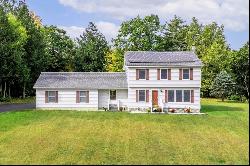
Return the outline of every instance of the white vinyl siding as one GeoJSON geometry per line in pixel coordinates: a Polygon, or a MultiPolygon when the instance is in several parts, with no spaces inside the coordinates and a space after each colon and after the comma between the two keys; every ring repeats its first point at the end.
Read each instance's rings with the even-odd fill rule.
{"type": "MultiPolygon", "coordinates": [[[[108,102],[110,99],[110,90],[98,90],[98,107],[100,108],[104,108],[102,107],[107,108],[108,106],[108,102]]],[[[128,90],[126,89],[119,89],[117,90],[116,91],[116,100],[121,100],[124,105],[126,104],[126,103],[122,101],[127,101],[128,97],[128,90]]]]}
{"type": "Polygon", "coordinates": [[[76,94],[77,90],[59,89],[49,90],[52,91],[58,91],[58,103],[45,103],[45,91],[49,91],[46,89],[36,89],[36,107],[38,108],[42,108],[47,109],[45,108],[66,109],[75,109],[90,108],[97,109],[98,107],[98,91],[96,90],[89,90],[89,103],[76,103],[76,94]]]}
{"type": "MultiPolygon", "coordinates": [[[[167,88],[163,87],[161,88],[129,88],[128,91],[128,97],[129,97],[126,105],[130,108],[136,108],[140,107],[141,108],[145,108],[152,107],[152,91],[154,90],[158,90],[158,101],[159,105],[163,104],[165,108],[171,107],[178,108],[187,108],[189,107],[193,109],[200,109],[200,88],[167,88]],[[176,102],[175,100],[176,90],[180,90],[183,93],[184,90],[194,90],[194,103],[188,102],[176,102]],[[149,90],[149,102],[140,102],[136,102],[136,90],[146,90],[144,89],[149,90]],[[174,100],[173,102],[167,101],[169,102],[165,103],[165,90],[171,91],[174,92],[174,100]]],[[[138,100],[139,101],[139,97],[138,100]]],[[[138,92],[139,94],[139,91],[138,92]]],[[[182,96],[183,98],[183,95],[182,96]]]]}
{"type": "Polygon", "coordinates": [[[129,67],[127,69],[126,68],[128,84],[129,88],[161,88],[165,87],[178,88],[200,88],[201,86],[201,68],[199,67],[194,67],[193,70],[193,80],[179,80],[179,68],[171,68],[171,80],[157,80],[157,69],[159,68],[153,67],[149,68],[150,75],[149,76],[149,80],[136,80],[136,69],[138,68],[129,67]]]}

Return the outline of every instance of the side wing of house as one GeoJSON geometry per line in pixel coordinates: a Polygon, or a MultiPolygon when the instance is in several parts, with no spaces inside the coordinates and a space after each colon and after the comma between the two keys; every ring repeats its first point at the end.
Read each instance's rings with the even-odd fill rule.
{"type": "Polygon", "coordinates": [[[40,75],[34,87],[36,90],[36,108],[41,109],[63,109],[86,110],[111,109],[117,109],[125,105],[128,97],[127,82],[127,78],[125,73],[90,72],[82,72],[76,73],[72,72],[63,73],[65,72],[45,72],[40,75]]]}
{"type": "Polygon", "coordinates": [[[71,89],[36,89],[36,108],[41,109],[80,109],[97,110],[98,108],[98,90],[78,89],[77,90],[71,89]]]}

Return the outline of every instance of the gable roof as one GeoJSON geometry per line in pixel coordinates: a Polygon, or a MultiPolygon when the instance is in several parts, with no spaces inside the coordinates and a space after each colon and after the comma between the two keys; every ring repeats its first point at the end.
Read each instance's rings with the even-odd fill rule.
{"type": "Polygon", "coordinates": [[[64,89],[62,88],[69,89],[125,89],[128,87],[127,82],[126,74],[123,72],[116,72],[118,73],[110,72],[42,72],[36,82],[33,88],[51,88],[49,89],[57,88],[64,89]]]}
{"type": "Polygon", "coordinates": [[[182,51],[166,52],[162,52],[144,51],[129,51],[125,53],[125,65],[128,66],[202,66],[202,62],[201,61],[196,55],[193,51],[182,51]]]}

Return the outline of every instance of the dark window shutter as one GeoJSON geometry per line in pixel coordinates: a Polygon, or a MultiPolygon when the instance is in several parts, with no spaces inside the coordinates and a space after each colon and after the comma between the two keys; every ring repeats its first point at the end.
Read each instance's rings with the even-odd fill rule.
{"type": "Polygon", "coordinates": [[[146,80],[149,80],[149,69],[146,69],[146,80]]]}
{"type": "Polygon", "coordinates": [[[138,90],[136,90],[136,102],[138,102],[138,90]]]}
{"type": "Polygon", "coordinates": [[[146,90],[146,102],[149,102],[149,90],[146,90]]]}
{"type": "Polygon", "coordinates": [[[45,91],[45,103],[48,103],[48,91],[45,91]]]}
{"type": "Polygon", "coordinates": [[[86,103],[89,103],[89,91],[86,91],[87,95],[86,103]]]}
{"type": "Polygon", "coordinates": [[[58,103],[58,91],[56,91],[56,103],[58,103]]]}
{"type": "Polygon", "coordinates": [[[157,69],[157,80],[160,80],[160,69],[157,69]]]}
{"type": "Polygon", "coordinates": [[[76,103],[80,103],[80,92],[78,91],[76,91],[76,103]]]}
{"type": "Polygon", "coordinates": [[[168,101],[168,90],[165,90],[165,103],[169,102],[168,101]]]}
{"type": "Polygon", "coordinates": [[[194,103],[194,90],[191,90],[191,103],[194,103]]]}
{"type": "Polygon", "coordinates": [[[193,80],[193,68],[190,68],[190,80],[193,80]]]}
{"type": "Polygon", "coordinates": [[[136,69],[136,80],[139,80],[139,71],[140,70],[136,69]]]}
{"type": "Polygon", "coordinates": [[[182,69],[179,69],[179,80],[182,80],[182,69]]]}
{"type": "Polygon", "coordinates": [[[171,69],[168,69],[168,80],[171,80],[171,69]]]}

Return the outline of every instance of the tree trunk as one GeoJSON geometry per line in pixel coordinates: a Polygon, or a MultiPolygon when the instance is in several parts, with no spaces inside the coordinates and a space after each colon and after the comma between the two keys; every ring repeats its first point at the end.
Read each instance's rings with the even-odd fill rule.
{"type": "Polygon", "coordinates": [[[223,103],[225,99],[223,95],[222,97],[222,101],[223,103]]]}
{"type": "Polygon", "coordinates": [[[11,97],[11,86],[10,88],[11,85],[9,83],[8,92],[8,97],[12,98],[11,97]]]}
{"type": "Polygon", "coordinates": [[[6,98],[6,87],[7,89],[6,85],[7,87],[6,82],[5,80],[4,85],[3,98],[6,98]]]}
{"type": "Polygon", "coordinates": [[[27,97],[26,96],[25,92],[26,86],[26,84],[24,82],[23,89],[23,98],[27,97]]]}
{"type": "Polygon", "coordinates": [[[0,96],[2,96],[2,81],[0,84],[0,96]]]}

